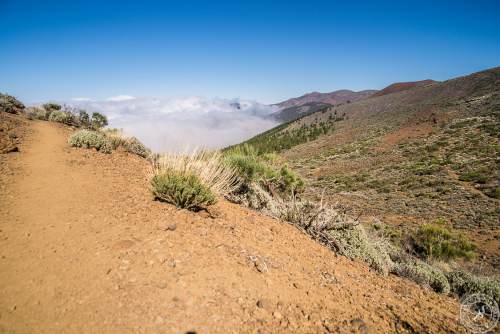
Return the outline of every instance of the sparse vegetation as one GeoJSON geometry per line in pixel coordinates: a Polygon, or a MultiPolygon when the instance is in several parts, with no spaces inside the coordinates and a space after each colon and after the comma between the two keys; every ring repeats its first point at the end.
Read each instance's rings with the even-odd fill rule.
{"type": "Polygon", "coordinates": [[[333,129],[335,123],[344,119],[342,118],[330,118],[323,121],[316,121],[310,124],[303,124],[298,128],[289,128],[290,123],[286,123],[278,126],[270,130],[256,136],[243,143],[235,146],[243,145],[245,144],[252,146],[258,154],[280,152],[284,150],[289,149],[300,144],[317,139],[319,136],[330,133],[333,129]]]}

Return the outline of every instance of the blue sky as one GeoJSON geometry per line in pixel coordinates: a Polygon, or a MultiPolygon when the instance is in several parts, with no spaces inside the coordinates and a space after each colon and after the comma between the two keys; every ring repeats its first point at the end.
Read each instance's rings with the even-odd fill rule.
{"type": "Polygon", "coordinates": [[[26,102],[69,99],[77,97],[100,99],[117,95],[176,97],[196,96],[251,99],[266,103],[273,103],[311,91],[325,92],[345,88],[357,90],[383,87],[393,82],[430,78],[441,80],[500,65],[500,1],[357,1],[350,4],[345,1],[153,1],[46,1],[0,0],[0,90],[17,96],[26,102]]]}

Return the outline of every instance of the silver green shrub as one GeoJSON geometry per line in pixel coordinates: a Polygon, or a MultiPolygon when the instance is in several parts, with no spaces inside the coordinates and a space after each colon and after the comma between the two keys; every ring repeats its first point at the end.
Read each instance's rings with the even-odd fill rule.
{"type": "Polygon", "coordinates": [[[359,259],[367,263],[373,269],[382,274],[388,274],[394,265],[387,251],[388,246],[386,241],[382,239],[378,240],[368,235],[364,228],[361,225],[345,226],[344,228],[332,229],[328,231],[328,236],[333,239],[341,250],[339,253],[352,259],[359,259]]]}
{"type": "Polygon", "coordinates": [[[47,119],[52,122],[57,122],[65,124],[69,124],[72,122],[72,118],[73,118],[71,114],[61,111],[52,111],[47,119]]]}
{"type": "Polygon", "coordinates": [[[498,278],[479,277],[462,270],[456,270],[448,273],[446,275],[451,287],[451,291],[461,297],[470,294],[481,294],[491,301],[494,301],[498,304],[500,304],[500,279],[498,278]]]}
{"type": "Polygon", "coordinates": [[[431,288],[435,291],[446,294],[450,293],[450,285],[444,273],[440,270],[423,261],[413,259],[409,259],[406,261],[402,261],[395,264],[392,270],[393,273],[399,276],[407,278],[415,282],[420,285],[431,288]]]}
{"type": "Polygon", "coordinates": [[[111,144],[107,138],[102,134],[98,132],[94,131],[86,130],[80,130],[71,135],[68,141],[69,144],[74,147],[93,148],[103,153],[112,153],[112,148],[111,144]]]}

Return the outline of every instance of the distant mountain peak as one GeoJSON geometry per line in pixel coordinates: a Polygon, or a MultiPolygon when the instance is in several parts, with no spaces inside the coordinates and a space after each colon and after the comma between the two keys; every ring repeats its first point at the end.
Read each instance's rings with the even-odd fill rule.
{"type": "Polygon", "coordinates": [[[300,106],[310,102],[319,102],[329,104],[334,104],[343,103],[349,101],[357,101],[368,97],[372,95],[377,91],[375,90],[368,90],[358,91],[358,92],[346,89],[342,89],[327,93],[323,93],[315,91],[308,93],[296,98],[292,98],[282,102],[275,104],[281,108],[286,108],[294,106],[300,106]]]}
{"type": "Polygon", "coordinates": [[[292,98],[276,104],[281,110],[275,114],[276,118],[283,121],[288,121],[299,117],[305,114],[316,111],[322,108],[342,103],[358,101],[372,96],[377,91],[373,90],[365,90],[357,92],[347,89],[343,89],[327,93],[323,93],[315,91],[308,93],[296,98],[292,98]]]}

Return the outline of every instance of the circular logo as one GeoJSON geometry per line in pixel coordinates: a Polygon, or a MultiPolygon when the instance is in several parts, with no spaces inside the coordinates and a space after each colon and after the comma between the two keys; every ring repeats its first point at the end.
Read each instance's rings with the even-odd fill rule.
{"type": "Polygon", "coordinates": [[[477,294],[473,294],[467,295],[461,299],[460,320],[461,324],[474,334],[488,333],[494,329],[498,324],[500,312],[499,311],[499,307],[496,301],[492,298],[479,293],[477,294]]]}

